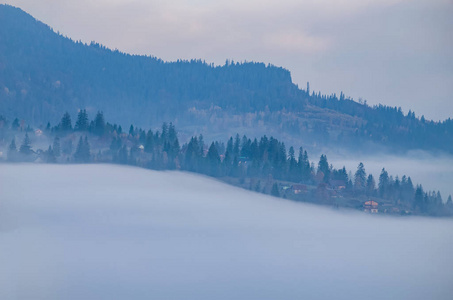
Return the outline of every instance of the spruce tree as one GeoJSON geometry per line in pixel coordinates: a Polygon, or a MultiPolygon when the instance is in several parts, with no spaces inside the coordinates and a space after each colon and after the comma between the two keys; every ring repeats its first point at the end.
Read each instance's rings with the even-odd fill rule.
{"type": "Polygon", "coordinates": [[[366,191],[368,196],[370,196],[374,194],[375,188],[375,182],[374,178],[372,174],[369,174],[367,179],[366,186],[366,191]]]}
{"type": "Polygon", "coordinates": [[[32,154],[33,152],[31,145],[30,139],[28,135],[26,132],[24,140],[20,148],[19,152],[23,155],[28,156],[32,154]]]}
{"type": "Polygon", "coordinates": [[[75,126],[75,130],[80,131],[87,131],[89,127],[88,115],[85,109],[79,111],[77,119],[75,126]]]}
{"type": "Polygon", "coordinates": [[[63,116],[60,122],[60,124],[59,129],[64,132],[67,132],[72,131],[72,123],[71,118],[68,112],[66,112],[63,116]]]}
{"type": "Polygon", "coordinates": [[[18,130],[20,126],[18,118],[15,118],[12,124],[11,125],[11,129],[15,131],[17,131],[18,130]]]}
{"type": "Polygon", "coordinates": [[[380,197],[383,198],[387,196],[388,189],[389,183],[389,176],[385,168],[383,168],[379,177],[379,182],[378,186],[379,192],[380,197]]]}
{"type": "Polygon", "coordinates": [[[323,178],[323,182],[328,183],[330,180],[330,170],[327,159],[326,155],[321,155],[318,165],[318,172],[322,172],[324,176],[323,178]]]}
{"type": "Polygon", "coordinates": [[[364,189],[366,184],[366,174],[364,166],[362,162],[360,162],[357,168],[357,170],[354,176],[354,188],[359,191],[364,189]]]}
{"type": "Polygon", "coordinates": [[[104,135],[105,131],[106,124],[105,123],[104,117],[102,112],[98,111],[95,118],[94,123],[94,133],[99,136],[100,136],[104,135]]]}
{"type": "Polygon", "coordinates": [[[206,158],[208,165],[208,171],[209,175],[213,176],[217,176],[219,175],[220,159],[217,149],[213,141],[211,145],[209,148],[206,158]]]}

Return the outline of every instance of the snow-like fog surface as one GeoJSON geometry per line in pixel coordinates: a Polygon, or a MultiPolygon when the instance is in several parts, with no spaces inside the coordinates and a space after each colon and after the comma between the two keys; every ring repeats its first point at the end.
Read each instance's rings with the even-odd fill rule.
{"type": "Polygon", "coordinates": [[[0,169],[0,299],[248,299],[451,299],[453,292],[453,222],[449,220],[421,218],[395,218],[366,215],[358,212],[339,212],[326,208],[291,202],[246,191],[200,176],[177,172],[158,172],[135,168],[105,165],[13,165],[1,164],[0,169]]]}

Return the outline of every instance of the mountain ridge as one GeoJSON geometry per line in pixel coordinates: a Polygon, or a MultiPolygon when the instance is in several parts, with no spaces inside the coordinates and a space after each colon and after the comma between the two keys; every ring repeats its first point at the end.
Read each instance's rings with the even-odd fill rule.
{"type": "Polygon", "coordinates": [[[132,55],[108,48],[93,42],[89,45],[74,41],[55,32],[51,28],[20,9],[7,5],[0,5],[0,114],[10,119],[17,117],[33,124],[55,123],[65,111],[74,112],[85,108],[92,114],[101,109],[113,122],[151,126],[159,124],[163,121],[173,121],[181,130],[194,131],[193,127],[204,128],[207,134],[218,135],[230,128],[249,135],[258,129],[256,136],[266,132],[284,138],[301,140],[310,145],[318,144],[347,146],[374,144],[406,150],[413,149],[452,151],[448,145],[453,143],[453,122],[449,119],[442,122],[435,122],[417,118],[413,112],[404,115],[400,108],[380,105],[372,107],[356,102],[342,94],[326,96],[301,89],[292,82],[290,72],[283,68],[256,62],[235,63],[229,62],[222,66],[215,66],[200,60],[166,62],[153,56],[132,55]]]}

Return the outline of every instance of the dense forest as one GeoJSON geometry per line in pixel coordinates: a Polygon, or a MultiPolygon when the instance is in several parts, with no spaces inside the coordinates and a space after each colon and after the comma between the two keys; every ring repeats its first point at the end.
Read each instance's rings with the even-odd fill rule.
{"type": "Polygon", "coordinates": [[[206,135],[226,137],[231,129],[251,135],[271,134],[282,140],[300,141],[306,147],[317,145],[347,147],[357,150],[374,151],[378,145],[397,151],[420,149],[453,153],[453,120],[449,119],[442,122],[435,122],[416,117],[414,112],[403,113],[400,107],[372,106],[354,101],[344,95],[324,95],[310,91],[309,85],[303,90],[292,82],[290,72],[282,68],[255,62],[239,62],[228,61],[220,67],[200,60],[165,62],[155,57],[131,55],[107,48],[94,42],[87,44],[62,36],[18,8],[0,4],[0,114],[10,119],[27,120],[36,127],[49,122],[56,123],[65,110],[74,114],[84,107],[91,115],[102,109],[117,124],[136,124],[143,127],[153,127],[170,120],[183,132],[191,134],[195,133],[194,127],[203,127],[206,135]]]}
{"type": "Polygon", "coordinates": [[[365,167],[361,161],[353,174],[344,168],[336,169],[328,163],[327,155],[321,155],[317,163],[310,161],[306,150],[301,147],[297,149],[291,147],[287,150],[284,142],[272,137],[262,136],[259,140],[237,135],[225,141],[214,141],[206,144],[202,135],[192,137],[181,146],[175,126],[164,122],[160,130],[147,130],[131,125],[126,129],[106,121],[102,112],[98,112],[91,122],[86,109],[79,111],[73,127],[72,117],[69,113],[65,113],[58,124],[53,126],[49,122],[45,128],[35,129],[15,118],[11,123],[4,117],[0,116],[0,140],[11,142],[2,144],[6,155],[5,160],[11,162],[71,163],[113,163],[131,165],[158,170],[182,170],[204,174],[247,189],[293,200],[332,206],[338,208],[343,207],[367,210],[367,206],[374,205],[373,209],[382,213],[403,215],[414,214],[437,216],[453,216],[453,206],[451,194],[445,203],[439,191],[424,191],[421,184],[414,185],[410,176],[394,177],[383,168],[378,179],[366,173],[365,167]]]}

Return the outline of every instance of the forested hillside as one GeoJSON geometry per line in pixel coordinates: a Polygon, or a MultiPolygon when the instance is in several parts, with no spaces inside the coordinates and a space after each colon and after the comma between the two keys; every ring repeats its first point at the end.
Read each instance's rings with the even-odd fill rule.
{"type": "Polygon", "coordinates": [[[403,114],[401,109],[383,106],[373,107],[353,101],[342,94],[328,96],[310,92],[308,85],[305,90],[292,83],[289,71],[279,67],[253,62],[236,63],[228,61],[221,67],[198,60],[166,62],[154,57],[131,55],[108,49],[94,42],[87,45],[62,36],[21,10],[7,5],[0,5],[0,115],[10,120],[26,120],[36,126],[50,122],[55,123],[65,111],[73,113],[85,108],[91,113],[101,110],[110,116],[112,121],[125,126],[132,123],[142,126],[155,126],[164,121],[173,121],[183,131],[190,132],[194,126],[203,126],[211,135],[228,134],[229,128],[256,136],[264,132],[286,139],[300,140],[306,145],[320,144],[353,147],[377,144],[399,150],[418,149],[452,151],[453,139],[453,121],[449,119],[439,123],[416,118],[414,113],[403,114]]]}
{"type": "Polygon", "coordinates": [[[378,178],[366,173],[364,164],[360,162],[354,174],[345,167],[336,169],[330,164],[326,155],[322,154],[318,160],[310,160],[306,149],[291,146],[287,149],[285,143],[271,136],[264,136],[252,139],[237,135],[226,140],[206,142],[202,135],[191,137],[187,143],[180,143],[174,124],[163,123],[161,130],[147,130],[131,125],[128,130],[123,130],[121,126],[107,122],[102,112],[98,112],[91,122],[86,110],[81,110],[78,114],[73,127],[70,114],[65,113],[57,125],[48,124],[45,129],[34,129],[28,126],[23,130],[16,119],[9,128],[0,130],[0,134],[10,141],[9,145],[0,146],[0,154],[5,152],[6,156],[0,155],[0,162],[6,160],[10,162],[69,163],[110,163],[125,164],[159,170],[181,170],[204,174],[244,188],[267,194],[294,200],[331,206],[367,210],[367,203],[371,201],[380,207],[381,213],[406,215],[411,214],[438,216],[453,216],[453,202],[450,194],[445,204],[439,191],[425,191],[421,184],[414,185],[410,176],[393,176],[383,168],[378,178]]]}

